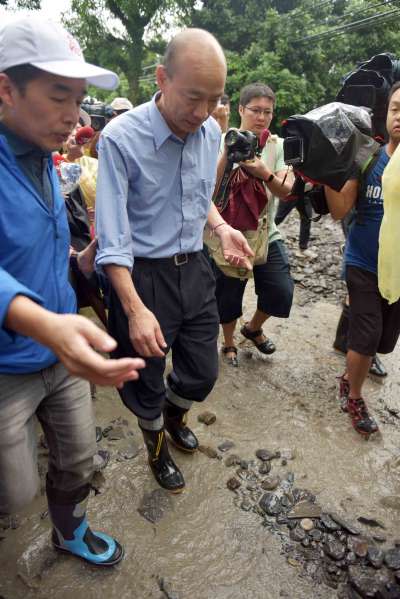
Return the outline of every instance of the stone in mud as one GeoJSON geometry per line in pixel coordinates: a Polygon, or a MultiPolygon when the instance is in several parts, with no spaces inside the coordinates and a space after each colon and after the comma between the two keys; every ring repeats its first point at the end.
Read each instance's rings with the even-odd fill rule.
{"type": "Polygon", "coordinates": [[[379,527],[383,529],[385,529],[386,528],[384,524],[378,520],[374,518],[369,518],[361,516],[356,519],[362,524],[364,524],[371,527],[379,527]]]}
{"type": "Polygon", "coordinates": [[[199,445],[199,451],[204,454],[211,459],[214,459],[218,457],[218,455],[217,451],[213,448],[209,446],[201,445],[199,445]]]}
{"type": "Polygon", "coordinates": [[[387,539],[384,535],[373,535],[373,540],[378,543],[385,543],[387,539]]]}
{"type": "Polygon", "coordinates": [[[400,568],[400,548],[396,547],[386,551],[384,559],[385,563],[389,569],[395,570],[399,570],[400,568]]]}
{"type": "Polygon", "coordinates": [[[357,561],[357,557],[353,551],[349,551],[346,556],[346,562],[348,565],[352,565],[356,563],[357,561]]]}
{"type": "Polygon", "coordinates": [[[341,560],[345,557],[346,550],[345,546],[332,536],[328,536],[325,541],[324,546],[324,550],[325,554],[336,561],[341,560]]]}
{"type": "Polygon", "coordinates": [[[306,489],[294,488],[293,491],[293,495],[296,503],[300,502],[301,501],[306,501],[312,503],[316,502],[316,498],[314,494],[307,490],[306,489]]]}
{"type": "Polygon", "coordinates": [[[266,449],[258,449],[255,453],[256,457],[260,459],[261,461],[266,462],[264,461],[269,461],[275,458],[276,456],[275,452],[272,452],[266,449]]]}
{"type": "Polygon", "coordinates": [[[327,530],[331,532],[336,531],[340,529],[340,527],[329,515],[329,514],[322,512],[320,516],[320,520],[322,524],[327,530]]]}
{"type": "Polygon", "coordinates": [[[348,574],[350,585],[364,598],[372,598],[376,596],[380,588],[384,586],[389,580],[388,576],[383,571],[375,572],[369,568],[355,565],[349,567],[348,574]]]}
{"type": "Polygon", "coordinates": [[[29,588],[34,589],[38,588],[41,580],[57,560],[57,554],[49,542],[49,534],[47,530],[31,542],[17,561],[17,571],[19,576],[29,588]]]}
{"type": "Polygon", "coordinates": [[[198,415],[198,421],[203,423],[207,425],[210,425],[216,422],[216,416],[214,413],[206,411],[198,415]]]}
{"type": "Polygon", "coordinates": [[[291,557],[288,557],[287,560],[288,564],[294,567],[300,568],[303,565],[299,561],[291,557]]]}
{"type": "Polygon", "coordinates": [[[227,486],[229,490],[233,491],[239,488],[241,485],[240,481],[237,478],[233,477],[227,481],[227,486]]]}
{"type": "Polygon", "coordinates": [[[357,557],[363,558],[367,556],[368,550],[369,545],[367,540],[363,538],[359,538],[349,537],[348,540],[348,548],[355,553],[357,557]]]}
{"type": "Polygon", "coordinates": [[[291,530],[289,535],[291,540],[298,542],[302,542],[306,537],[306,532],[301,528],[297,526],[295,526],[297,527],[291,530]]]}
{"type": "Polygon", "coordinates": [[[228,467],[230,467],[234,465],[239,465],[241,461],[241,459],[238,455],[234,454],[232,454],[227,457],[225,461],[225,465],[228,467]]]}
{"type": "Polygon", "coordinates": [[[275,490],[278,486],[280,481],[279,477],[275,476],[271,476],[264,479],[261,484],[262,489],[269,491],[275,490]]]}
{"type": "Polygon", "coordinates": [[[315,528],[313,528],[309,533],[309,535],[312,540],[316,542],[320,542],[323,538],[323,532],[315,528]]]}
{"type": "Polygon", "coordinates": [[[264,461],[260,466],[258,470],[261,475],[266,475],[270,473],[271,469],[271,465],[270,461],[264,461]]]}
{"type": "Polygon", "coordinates": [[[241,504],[240,507],[243,511],[247,512],[251,510],[253,506],[253,505],[250,500],[246,499],[244,499],[241,504]]]}
{"type": "Polygon", "coordinates": [[[279,497],[272,493],[265,493],[260,500],[259,504],[261,508],[266,513],[271,516],[276,516],[282,512],[282,508],[279,497]]]}
{"type": "Polygon", "coordinates": [[[282,507],[286,509],[292,507],[294,502],[292,495],[289,493],[284,493],[281,499],[281,503],[282,507]]]}
{"type": "Polygon", "coordinates": [[[131,441],[127,443],[118,451],[118,455],[121,460],[130,460],[135,458],[139,454],[141,449],[135,442],[131,441]]]}
{"type": "Polygon", "coordinates": [[[247,483],[246,489],[250,491],[256,491],[258,487],[258,485],[256,481],[251,481],[247,483]]]}
{"type": "MultiPolygon", "coordinates": [[[[319,518],[321,514],[321,507],[317,504],[311,503],[307,501],[303,501],[296,504],[292,510],[288,514],[288,518],[319,518]]],[[[293,497],[295,494],[293,490],[293,497]]]]}
{"type": "Polygon", "coordinates": [[[249,469],[249,465],[248,461],[247,461],[243,459],[240,462],[240,466],[242,470],[247,470],[249,469]]]}
{"type": "Polygon", "coordinates": [[[288,525],[289,521],[285,514],[279,514],[276,518],[276,523],[281,526],[286,525],[288,525]]]}
{"type": "Polygon", "coordinates": [[[221,452],[225,452],[231,449],[235,446],[233,442],[228,440],[226,441],[225,441],[218,446],[218,448],[221,452]]]}
{"type": "Polygon", "coordinates": [[[107,435],[107,440],[112,441],[117,441],[125,438],[125,432],[121,426],[117,426],[111,428],[107,435]]]}
{"type": "Polygon", "coordinates": [[[314,524],[312,520],[308,518],[303,518],[300,522],[300,527],[307,532],[311,531],[314,527],[314,524]]]}
{"type": "Polygon", "coordinates": [[[377,569],[381,568],[383,564],[384,556],[384,555],[383,551],[376,547],[372,546],[371,545],[368,549],[367,554],[367,560],[370,565],[377,569]]]}
{"type": "Polygon", "coordinates": [[[145,493],[138,508],[139,514],[151,523],[156,524],[162,519],[166,512],[170,510],[173,506],[171,498],[169,493],[162,489],[155,489],[149,493],[145,493]]]}
{"type": "Polygon", "coordinates": [[[350,534],[353,535],[359,535],[361,531],[360,530],[360,529],[353,525],[336,513],[332,512],[330,512],[330,516],[332,520],[338,524],[339,524],[341,528],[342,528],[350,534]]]}

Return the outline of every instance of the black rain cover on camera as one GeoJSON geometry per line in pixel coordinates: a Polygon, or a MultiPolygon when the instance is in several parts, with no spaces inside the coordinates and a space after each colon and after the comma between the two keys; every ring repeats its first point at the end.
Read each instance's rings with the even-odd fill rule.
{"type": "Polygon", "coordinates": [[[299,137],[303,139],[304,147],[304,161],[296,166],[296,170],[310,180],[328,185],[339,192],[353,171],[355,164],[361,167],[365,162],[377,149],[379,145],[371,136],[371,118],[369,113],[365,108],[351,106],[337,102],[333,102],[315,109],[304,115],[295,115],[287,119],[282,126],[282,134],[284,138],[291,137],[299,137]]]}

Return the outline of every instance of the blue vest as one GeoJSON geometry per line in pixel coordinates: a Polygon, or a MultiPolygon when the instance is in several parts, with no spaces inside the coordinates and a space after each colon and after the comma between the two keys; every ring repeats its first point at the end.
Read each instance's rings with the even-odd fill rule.
{"type": "Polygon", "coordinates": [[[7,374],[36,372],[55,363],[58,359],[50,350],[30,338],[13,333],[5,328],[4,324],[9,304],[16,295],[25,295],[35,300],[47,309],[60,314],[76,312],[76,298],[68,280],[69,252],[69,231],[64,200],[60,192],[57,175],[50,159],[48,167],[53,194],[53,207],[49,208],[30,182],[21,171],[4,137],[0,135],[0,373],[7,374]]]}

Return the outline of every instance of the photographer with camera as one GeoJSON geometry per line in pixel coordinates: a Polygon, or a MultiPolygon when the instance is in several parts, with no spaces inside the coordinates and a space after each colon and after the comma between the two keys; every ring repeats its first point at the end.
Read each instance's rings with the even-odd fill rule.
{"type": "Polygon", "coordinates": [[[394,349],[400,333],[400,300],[390,304],[381,295],[378,284],[378,270],[379,238],[384,209],[384,199],[382,195],[382,175],[392,155],[400,142],[400,82],[394,84],[390,91],[386,123],[388,143],[383,146],[359,179],[352,178],[348,180],[339,192],[325,185],[325,192],[331,214],[334,219],[342,219],[355,206],[356,216],[347,238],[344,260],[346,281],[349,293],[350,305],[347,362],[346,370],[340,380],[340,396],[342,409],[350,414],[353,426],[358,433],[367,436],[378,431],[378,425],[369,412],[362,394],[362,389],[370,368],[372,359],[376,352],[383,353],[391,353],[394,349]]]}
{"type": "MultiPolygon", "coordinates": [[[[260,259],[256,258],[253,270],[255,283],[255,290],[258,297],[257,309],[250,320],[241,329],[242,335],[251,341],[262,354],[273,354],[276,345],[263,334],[262,327],[269,317],[287,318],[290,312],[293,294],[293,282],[290,276],[289,265],[283,241],[274,221],[277,199],[285,197],[291,190],[293,178],[283,161],[283,141],[275,135],[268,135],[268,128],[272,120],[275,103],[275,93],[266,85],[259,82],[245,86],[240,92],[239,113],[241,118],[240,132],[234,135],[229,130],[225,139],[225,148],[218,165],[218,175],[220,180],[228,162],[228,151],[232,152],[233,147],[226,147],[237,137],[237,150],[232,155],[240,164],[250,176],[261,182],[264,195],[264,207],[259,215],[259,220],[256,224],[255,242],[259,247],[260,259]],[[259,143],[265,143],[259,158],[253,152],[259,143]],[[252,160],[245,160],[250,156],[252,160]]],[[[234,334],[237,320],[242,314],[242,301],[246,285],[251,272],[242,272],[231,268],[227,269],[220,263],[215,252],[210,251],[216,263],[216,291],[219,313],[224,335],[224,343],[223,352],[231,365],[238,366],[237,351],[234,341],[234,334]]],[[[245,231],[248,227],[243,221],[238,228],[245,231]]]]}

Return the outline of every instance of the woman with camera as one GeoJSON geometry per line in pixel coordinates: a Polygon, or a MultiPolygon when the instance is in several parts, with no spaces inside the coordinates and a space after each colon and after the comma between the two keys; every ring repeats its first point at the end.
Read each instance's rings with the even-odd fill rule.
{"type": "MultiPolygon", "coordinates": [[[[229,364],[238,367],[237,352],[234,336],[237,321],[242,315],[242,300],[248,279],[254,274],[255,290],[258,297],[256,310],[251,319],[242,326],[241,334],[252,342],[262,354],[272,354],[275,350],[275,344],[263,334],[262,326],[270,316],[287,318],[290,312],[293,294],[293,282],[290,276],[288,261],[283,241],[274,221],[277,198],[283,198],[290,193],[293,182],[292,174],[288,172],[283,160],[283,144],[281,139],[270,134],[259,158],[256,154],[251,160],[247,160],[252,143],[249,131],[255,135],[258,145],[272,121],[275,102],[275,95],[269,87],[261,83],[249,84],[240,91],[239,112],[241,118],[240,131],[247,131],[245,135],[236,136],[237,142],[228,148],[226,144],[218,165],[219,180],[223,180],[229,153],[253,181],[260,183],[264,193],[264,206],[261,208],[261,194],[258,188],[258,223],[250,235],[248,224],[235,222],[235,226],[249,235],[248,240],[252,239],[256,254],[253,272],[225,267],[211,241],[206,241],[215,264],[216,283],[216,293],[220,318],[224,336],[223,352],[229,364]],[[245,140],[247,135],[247,147],[245,140]]],[[[224,217],[231,208],[223,205],[221,213],[224,217]]],[[[239,174],[233,170],[230,180],[239,174]]]]}

